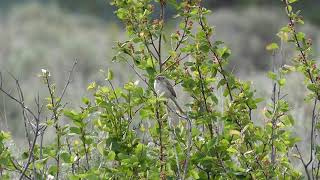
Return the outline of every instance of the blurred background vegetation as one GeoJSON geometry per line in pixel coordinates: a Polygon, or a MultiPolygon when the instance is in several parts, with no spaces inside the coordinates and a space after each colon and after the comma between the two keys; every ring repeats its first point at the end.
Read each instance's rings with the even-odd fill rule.
{"type": "MultiPolygon", "coordinates": [[[[112,64],[111,59],[114,54],[112,47],[115,41],[124,39],[125,35],[124,29],[113,13],[114,9],[110,4],[109,0],[28,0],[0,0],[0,71],[4,73],[4,86],[15,93],[14,84],[7,71],[18,77],[26,94],[26,101],[32,103],[38,91],[43,98],[47,96],[42,87],[40,80],[37,76],[42,69],[48,69],[57,83],[58,91],[62,88],[75,58],[79,63],[69,90],[66,95],[68,106],[79,106],[82,96],[87,96],[86,89],[87,85],[93,81],[103,84],[103,74],[99,71],[110,68],[115,72],[116,84],[121,85],[129,78],[134,78],[132,72],[123,65],[119,64],[112,64]]],[[[216,38],[223,41],[231,48],[232,52],[229,68],[238,75],[241,79],[253,81],[258,95],[268,100],[272,90],[272,83],[266,77],[266,72],[271,69],[271,55],[265,50],[265,46],[271,42],[277,41],[276,34],[280,27],[288,23],[280,0],[209,0],[205,2],[207,7],[212,9],[213,13],[208,19],[216,28],[216,38]]],[[[297,134],[304,140],[309,139],[305,135],[310,126],[305,122],[309,122],[311,109],[303,104],[305,90],[302,84],[302,78],[297,75],[291,75],[288,80],[288,98],[292,106],[296,120],[297,134]]],[[[304,0],[297,5],[302,11],[307,24],[301,28],[313,39],[315,58],[318,58],[320,45],[320,17],[318,13],[320,1],[316,0],[304,0]]],[[[23,126],[20,112],[17,105],[10,101],[1,94],[0,99],[0,129],[10,130],[16,138],[23,135],[23,126]]],[[[281,46],[282,54],[275,56],[278,64],[290,63],[290,47],[281,46]]],[[[175,13],[170,11],[166,17],[172,22],[171,31],[175,33],[176,22],[170,19],[175,13]]],[[[255,117],[261,117],[261,111],[257,111],[255,117]]],[[[264,104],[259,108],[263,109],[264,104]]]]}
{"type": "MultiPolygon", "coordinates": [[[[84,14],[93,15],[104,20],[108,21],[117,19],[112,13],[113,7],[106,5],[112,0],[76,0],[78,1],[70,0],[37,0],[37,2],[45,4],[52,3],[57,5],[64,10],[75,13],[80,14],[84,14]]],[[[203,1],[205,5],[209,8],[213,8],[216,10],[220,8],[230,8],[235,10],[240,9],[246,8],[249,6],[255,6],[264,7],[277,6],[281,5],[281,0],[267,0],[269,1],[263,0],[206,0],[208,1],[203,1]]],[[[304,11],[304,16],[309,20],[316,24],[320,25],[320,17],[318,14],[318,8],[320,4],[320,1],[314,0],[304,0],[297,3],[297,7],[308,11],[304,11]]],[[[17,5],[15,4],[28,3],[36,0],[1,0],[0,5],[2,11],[10,9],[10,7],[17,5]]]]}

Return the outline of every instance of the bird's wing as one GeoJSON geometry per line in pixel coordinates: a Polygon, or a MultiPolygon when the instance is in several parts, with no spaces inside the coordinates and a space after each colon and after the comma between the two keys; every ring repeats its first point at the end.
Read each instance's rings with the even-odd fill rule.
{"type": "Polygon", "coordinates": [[[167,80],[165,80],[166,86],[167,84],[168,89],[173,96],[176,97],[177,97],[176,94],[176,93],[173,87],[169,81],[167,80]]]}

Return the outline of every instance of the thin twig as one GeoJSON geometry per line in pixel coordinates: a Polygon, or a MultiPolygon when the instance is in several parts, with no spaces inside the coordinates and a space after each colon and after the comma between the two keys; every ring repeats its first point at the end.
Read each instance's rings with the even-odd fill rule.
{"type": "MultiPolygon", "coordinates": [[[[191,8],[189,8],[185,14],[188,16],[186,18],[185,16],[184,23],[183,33],[175,48],[174,49],[175,53],[178,50],[187,35],[186,31],[188,24],[189,19],[190,17],[190,13],[189,15],[191,8]]],[[[170,55],[163,61],[162,66],[163,66],[171,59],[172,55],[170,55]]],[[[190,3],[190,2],[191,1],[187,2],[190,3]]]]}
{"type": "Polygon", "coordinates": [[[161,27],[159,32],[160,32],[158,44],[158,54],[159,68],[160,74],[162,71],[162,66],[163,66],[161,54],[162,44],[162,33],[164,26],[164,10],[165,2],[164,0],[160,0],[160,17],[161,27]]]}
{"type": "Polygon", "coordinates": [[[303,159],[302,155],[297,145],[295,143],[295,147],[298,153],[299,157],[299,158],[301,161],[303,165],[308,178],[308,180],[310,180],[311,179],[310,174],[308,170],[308,166],[303,159]]]}
{"type": "MultiPolygon", "coordinates": [[[[186,179],[186,178],[188,171],[188,167],[191,154],[192,146],[192,122],[191,120],[186,113],[182,112],[184,116],[183,116],[170,108],[171,107],[167,105],[167,108],[181,118],[187,120],[188,126],[188,131],[187,148],[186,157],[184,165],[184,169],[182,179],[186,179]]],[[[179,109],[181,109],[180,107],[179,109]]]]}

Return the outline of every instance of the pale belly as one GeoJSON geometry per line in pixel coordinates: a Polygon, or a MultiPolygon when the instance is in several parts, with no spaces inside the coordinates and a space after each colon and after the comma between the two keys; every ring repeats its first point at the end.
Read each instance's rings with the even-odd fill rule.
{"type": "Polygon", "coordinates": [[[158,96],[163,96],[167,98],[170,98],[170,94],[169,90],[165,87],[166,86],[156,80],[154,87],[156,92],[158,96]]]}

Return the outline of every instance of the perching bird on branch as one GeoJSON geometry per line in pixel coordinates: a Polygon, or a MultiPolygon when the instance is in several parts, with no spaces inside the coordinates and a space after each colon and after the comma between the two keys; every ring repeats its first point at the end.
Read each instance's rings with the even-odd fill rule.
{"type": "Polygon", "coordinates": [[[159,75],[155,78],[154,84],[154,88],[158,96],[162,95],[162,96],[172,100],[181,113],[183,113],[183,111],[182,109],[177,102],[176,97],[177,99],[176,93],[173,87],[169,81],[165,76],[159,75]]]}

